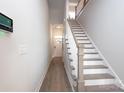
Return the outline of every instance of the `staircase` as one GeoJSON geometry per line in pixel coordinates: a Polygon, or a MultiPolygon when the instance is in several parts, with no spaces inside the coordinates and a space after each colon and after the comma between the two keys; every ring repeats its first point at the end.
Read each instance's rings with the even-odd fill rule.
{"type": "Polygon", "coordinates": [[[124,91],[122,85],[116,76],[111,70],[110,68],[106,63],[104,59],[99,52],[99,51],[95,46],[92,41],[84,30],[84,28],[79,25],[75,20],[68,20],[66,24],[66,26],[65,41],[64,46],[65,50],[64,59],[66,72],[68,76],[70,83],[72,87],[73,91],[86,92],[119,92],[124,91]]]}

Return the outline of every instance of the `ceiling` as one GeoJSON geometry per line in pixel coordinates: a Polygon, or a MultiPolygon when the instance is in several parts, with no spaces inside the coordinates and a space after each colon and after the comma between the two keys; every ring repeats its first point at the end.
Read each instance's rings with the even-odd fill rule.
{"type": "Polygon", "coordinates": [[[50,21],[51,24],[63,24],[64,16],[65,2],[65,0],[48,0],[49,9],[50,21]]]}
{"type": "MultiPolygon", "coordinates": [[[[65,8],[65,4],[66,0],[48,0],[49,9],[50,21],[51,24],[63,24],[64,18],[64,16],[65,12],[64,14],[65,8]]],[[[78,2],[78,0],[69,0],[69,1],[72,5],[78,2]]]]}

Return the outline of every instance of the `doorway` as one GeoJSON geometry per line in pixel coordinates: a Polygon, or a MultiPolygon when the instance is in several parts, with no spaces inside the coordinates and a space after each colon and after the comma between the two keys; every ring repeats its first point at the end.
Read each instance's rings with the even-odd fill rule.
{"type": "Polygon", "coordinates": [[[52,39],[51,37],[52,41],[51,43],[52,47],[52,55],[53,59],[55,57],[62,57],[62,44],[63,32],[64,28],[63,30],[63,25],[61,24],[54,24],[56,25],[51,25],[51,35],[52,39]]]}

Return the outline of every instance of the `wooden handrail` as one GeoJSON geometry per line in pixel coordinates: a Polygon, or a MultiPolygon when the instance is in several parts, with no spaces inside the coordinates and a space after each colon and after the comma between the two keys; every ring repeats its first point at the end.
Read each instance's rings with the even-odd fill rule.
{"type": "Polygon", "coordinates": [[[83,3],[82,7],[79,12],[77,12],[78,10],[77,9],[80,4],[82,1],[82,0],[79,0],[79,1],[76,7],[74,8],[76,8],[75,11],[76,9],[75,13],[76,19],[80,14],[82,10],[83,12],[84,7],[86,6],[89,1],[90,0],[83,0],[83,3]]]}

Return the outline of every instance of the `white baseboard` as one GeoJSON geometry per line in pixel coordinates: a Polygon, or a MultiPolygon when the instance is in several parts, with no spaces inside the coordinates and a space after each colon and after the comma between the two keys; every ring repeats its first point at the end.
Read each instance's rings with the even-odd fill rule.
{"type": "Polygon", "coordinates": [[[41,77],[41,78],[38,85],[35,89],[34,91],[37,92],[39,92],[43,82],[48,71],[50,64],[52,60],[52,58],[48,64],[47,69],[46,67],[45,71],[41,77]]]}

